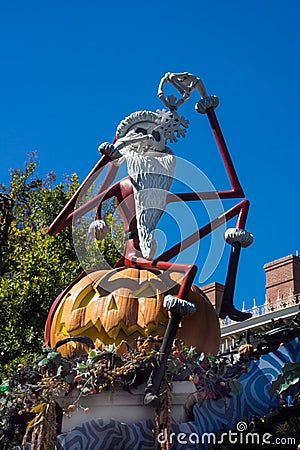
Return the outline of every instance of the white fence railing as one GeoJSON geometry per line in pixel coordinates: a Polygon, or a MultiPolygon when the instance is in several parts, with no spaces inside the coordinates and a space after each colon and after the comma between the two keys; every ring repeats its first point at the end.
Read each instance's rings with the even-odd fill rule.
{"type": "MultiPolygon", "coordinates": [[[[252,317],[260,316],[271,313],[278,310],[281,310],[288,307],[300,304],[300,294],[296,294],[298,295],[293,295],[286,298],[281,298],[274,302],[270,303],[266,302],[262,305],[257,306],[255,303],[252,308],[246,310],[246,312],[250,312],[252,315],[252,317]]],[[[236,323],[236,322],[232,320],[227,317],[226,319],[222,320],[220,318],[220,326],[223,327],[236,323]]]]}

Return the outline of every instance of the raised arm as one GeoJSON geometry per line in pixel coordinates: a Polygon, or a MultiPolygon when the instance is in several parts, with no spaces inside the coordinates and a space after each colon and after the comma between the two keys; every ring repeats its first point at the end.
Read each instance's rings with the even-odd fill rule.
{"type": "Polygon", "coordinates": [[[179,201],[184,201],[207,200],[221,198],[221,199],[240,198],[244,198],[245,196],[241,186],[230,155],[216,115],[213,106],[211,106],[205,109],[205,101],[211,97],[208,97],[201,100],[197,103],[196,108],[198,107],[197,111],[202,114],[206,113],[210,123],[216,143],[220,153],[228,177],[231,185],[231,189],[227,190],[185,193],[174,194],[170,193],[167,199],[168,203],[179,201]]]}
{"type": "Polygon", "coordinates": [[[170,193],[166,201],[168,202],[202,200],[206,200],[219,198],[223,199],[234,198],[244,198],[244,193],[239,181],[229,152],[214,110],[220,102],[216,96],[208,95],[203,83],[201,79],[187,72],[179,73],[168,73],[161,79],[158,90],[158,96],[163,103],[172,111],[177,110],[190,96],[193,91],[197,91],[201,97],[195,106],[196,111],[200,114],[206,114],[208,118],[218,148],[232,189],[206,192],[199,192],[172,194],[170,193]],[[168,82],[181,94],[181,98],[177,99],[173,94],[165,98],[164,87],[168,82]]]}

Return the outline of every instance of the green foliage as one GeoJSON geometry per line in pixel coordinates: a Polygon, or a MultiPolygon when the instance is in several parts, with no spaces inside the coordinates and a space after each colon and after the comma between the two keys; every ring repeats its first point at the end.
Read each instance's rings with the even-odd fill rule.
{"type": "Polygon", "coordinates": [[[234,364],[227,357],[218,357],[211,354],[205,356],[204,353],[197,355],[195,347],[189,348],[176,338],[168,360],[168,372],[171,374],[174,381],[179,381],[187,378],[195,384],[200,399],[211,398],[215,400],[226,397],[230,393],[236,395],[240,395],[243,389],[241,384],[238,380],[239,376],[247,370],[247,366],[238,359],[234,364]]]}
{"type": "MultiPolygon", "coordinates": [[[[31,155],[25,166],[24,170],[18,169],[11,171],[11,179],[8,187],[0,183],[0,380],[9,374],[20,363],[31,360],[35,353],[40,351],[42,343],[44,325],[50,307],[57,295],[80,273],[82,269],[77,259],[73,244],[71,227],[65,229],[53,237],[47,234],[47,228],[63,207],[78,187],[78,179],[76,174],[65,178],[64,182],[56,184],[56,174],[50,173],[43,178],[36,176],[36,167],[35,156],[31,155]]],[[[104,251],[113,264],[119,255],[111,255],[111,242],[106,242],[104,251]]]]}
{"type": "MultiPolygon", "coordinates": [[[[122,343],[118,348],[111,345],[101,349],[92,349],[87,355],[63,357],[55,348],[44,348],[33,364],[20,367],[6,383],[0,385],[0,449],[14,449],[23,442],[35,442],[36,437],[40,436],[35,449],[55,448],[48,442],[56,442],[56,437],[54,407],[54,402],[63,398],[63,413],[69,416],[76,408],[81,409],[87,414],[90,410],[81,406],[80,401],[82,396],[91,395],[109,390],[113,391],[118,386],[130,392],[130,387],[135,387],[143,383],[148,379],[153,367],[157,362],[158,354],[154,349],[147,353],[144,348],[135,351],[130,345],[126,343],[127,352],[123,353],[122,343]],[[44,447],[42,443],[49,443],[44,447]]],[[[80,342],[84,343],[89,347],[94,344],[87,338],[80,337],[80,342]]],[[[69,339],[61,341],[61,345],[69,339]]]]}
{"type": "MultiPolygon", "coordinates": [[[[0,445],[11,444],[12,436],[16,444],[21,442],[24,435],[23,442],[33,440],[36,435],[48,435],[52,429],[55,422],[54,417],[42,430],[38,429],[47,409],[47,405],[51,406],[55,402],[63,398],[63,413],[69,417],[76,409],[83,409],[85,413],[89,413],[89,408],[85,408],[80,404],[83,396],[99,394],[109,390],[113,392],[121,387],[130,393],[131,389],[145,383],[149,378],[150,374],[159,361],[159,346],[161,340],[151,337],[138,339],[136,349],[124,341],[119,346],[111,345],[96,349],[92,348],[93,344],[88,338],[76,337],[90,349],[89,353],[80,356],[72,355],[64,358],[56,348],[72,339],[68,338],[61,341],[52,348],[45,348],[33,364],[20,367],[13,375],[8,382],[0,386],[0,445]],[[25,435],[25,423],[29,424],[25,435]]],[[[208,358],[205,362],[202,355],[197,355],[195,348],[186,346],[182,341],[176,339],[173,344],[171,353],[168,359],[168,368],[165,379],[161,386],[160,395],[161,402],[157,410],[157,416],[164,413],[161,407],[166,397],[166,387],[171,385],[171,381],[188,380],[194,383],[200,399],[210,398],[216,400],[224,398],[232,392],[237,395],[241,393],[241,386],[237,380],[241,368],[239,362],[231,366],[231,373],[224,374],[223,368],[229,364],[226,359],[218,359],[218,365],[210,365],[208,358]]],[[[166,410],[170,416],[170,402],[166,410]]],[[[45,448],[38,445],[37,449],[45,448]]],[[[43,437],[44,442],[48,440],[43,437]]]]}
{"type": "Polygon", "coordinates": [[[282,374],[279,375],[276,379],[272,381],[271,386],[269,390],[269,394],[271,398],[277,393],[281,394],[287,391],[290,387],[295,385],[300,382],[300,362],[296,362],[294,363],[287,363],[283,366],[282,370],[282,374]]]}
{"type": "Polygon", "coordinates": [[[11,171],[11,179],[9,187],[0,184],[0,242],[1,246],[0,261],[0,340],[1,344],[0,361],[2,376],[6,374],[19,363],[34,353],[40,350],[45,322],[50,306],[55,298],[77,274],[80,268],[73,248],[70,229],[64,230],[56,236],[52,237],[47,234],[47,227],[55,217],[78,186],[77,176],[73,175],[62,183],[55,185],[55,176],[52,172],[42,179],[35,176],[36,164],[32,156],[26,163],[24,171],[19,169],[11,171]]]}

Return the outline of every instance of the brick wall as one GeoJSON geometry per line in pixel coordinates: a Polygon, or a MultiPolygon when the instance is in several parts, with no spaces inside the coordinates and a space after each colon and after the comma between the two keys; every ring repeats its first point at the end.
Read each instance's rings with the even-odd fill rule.
{"type": "Polygon", "coordinates": [[[288,297],[288,296],[300,293],[300,256],[289,255],[282,258],[271,262],[264,265],[264,269],[266,274],[266,296],[269,303],[275,302],[279,299],[288,297]]]}
{"type": "Polygon", "coordinates": [[[215,308],[217,312],[218,315],[221,307],[221,306],[224,289],[224,285],[216,282],[214,282],[209,284],[202,287],[201,288],[202,292],[206,295],[212,304],[215,308]]]}

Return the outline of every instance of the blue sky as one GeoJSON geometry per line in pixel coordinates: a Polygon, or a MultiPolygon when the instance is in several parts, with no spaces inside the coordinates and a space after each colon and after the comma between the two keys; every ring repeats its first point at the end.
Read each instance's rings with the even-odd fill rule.
{"type": "MultiPolygon", "coordinates": [[[[188,71],[202,78],[209,93],[218,95],[221,104],[216,111],[242,185],[251,204],[247,228],[255,235],[255,244],[242,252],[236,294],[237,305],[244,301],[249,308],[256,297],[258,304],[264,301],[264,263],[300,250],[299,229],[299,96],[299,32],[300,6],[298,0],[226,1],[189,1],[141,2],[55,1],[20,1],[2,2],[0,9],[1,64],[0,139],[1,162],[0,181],[8,183],[8,169],[22,166],[28,152],[36,149],[40,163],[39,171],[41,175],[49,171],[56,171],[59,181],[64,174],[77,172],[81,181],[98,159],[97,145],[113,138],[117,125],[123,117],[138,109],[156,110],[162,106],[156,95],[158,83],[165,72],[188,71]]],[[[186,139],[172,146],[174,153],[198,166],[218,189],[227,189],[229,185],[205,118],[196,114],[193,108],[198,98],[195,94],[182,111],[191,123],[186,139]]],[[[228,251],[227,247],[216,271],[207,281],[224,281],[228,251]]],[[[233,203],[229,201],[223,207],[230,207],[233,203]]]]}

